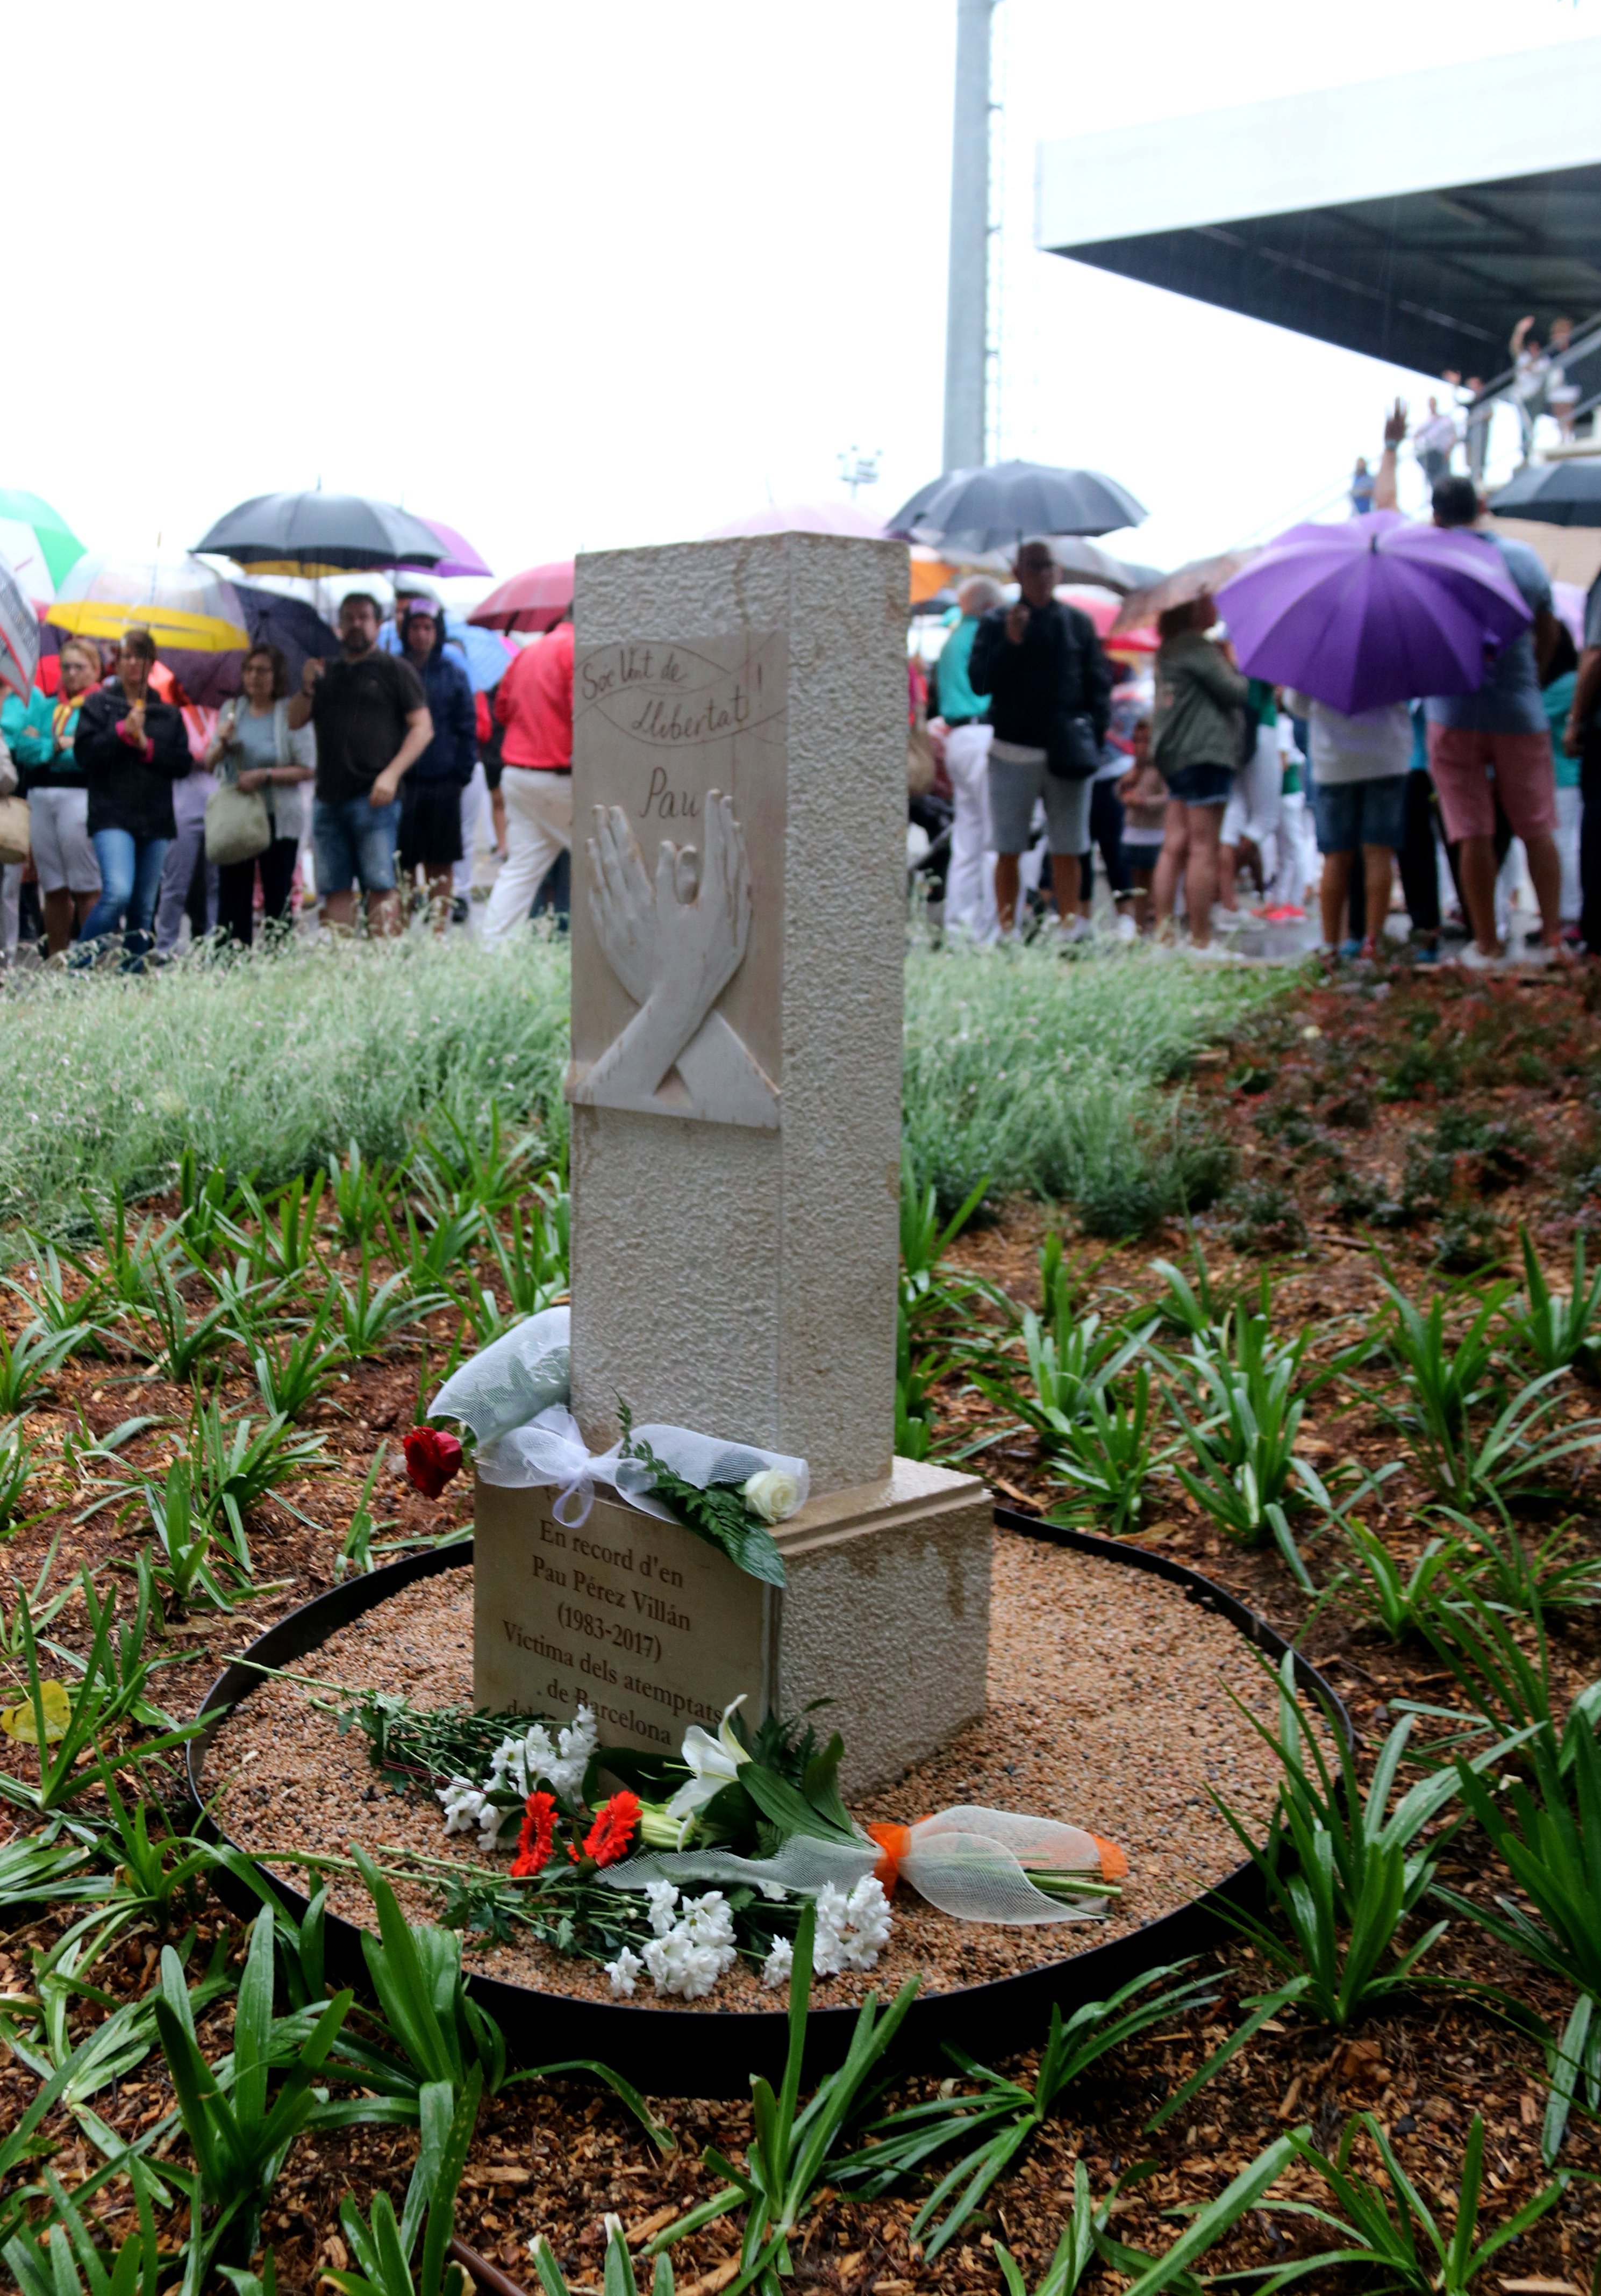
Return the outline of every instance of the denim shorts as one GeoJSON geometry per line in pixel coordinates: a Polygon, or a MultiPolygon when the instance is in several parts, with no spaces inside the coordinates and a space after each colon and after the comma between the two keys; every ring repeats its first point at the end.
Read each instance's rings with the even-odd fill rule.
{"type": "Polygon", "coordinates": [[[335,803],[316,798],[313,809],[313,842],[318,897],[351,890],[354,885],[368,894],[393,891],[397,882],[396,850],[401,808],[398,796],[388,805],[375,808],[365,796],[335,803]]]}
{"type": "Polygon", "coordinates": [[[1234,789],[1235,767],[1199,762],[1164,774],[1170,797],[1190,806],[1226,805],[1234,789]]]}
{"type": "Polygon", "coordinates": [[[1319,780],[1312,794],[1318,851],[1324,854],[1353,852],[1359,847],[1368,845],[1399,850],[1406,842],[1407,775],[1402,774],[1351,783],[1331,783],[1319,780]]]}

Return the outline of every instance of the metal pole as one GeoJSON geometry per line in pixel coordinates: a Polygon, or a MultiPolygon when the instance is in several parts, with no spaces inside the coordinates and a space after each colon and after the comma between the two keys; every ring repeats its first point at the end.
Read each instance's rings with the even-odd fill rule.
{"type": "Polygon", "coordinates": [[[957,0],[957,31],[953,134],[943,463],[945,471],[981,465],[985,460],[989,209],[990,34],[994,0],[957,0]]]}

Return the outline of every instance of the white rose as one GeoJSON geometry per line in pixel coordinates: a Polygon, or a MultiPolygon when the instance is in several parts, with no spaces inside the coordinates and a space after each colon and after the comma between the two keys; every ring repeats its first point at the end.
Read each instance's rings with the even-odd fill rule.
{"type": "Polygon", "coordinates": [[[800,1504],[800,1489],[797,1478],[784,1469],[769,1469],[754,1473],[743,1486],[743,1496],[748,1511],[768,1525],[782,1523],[797,1511],[800,1504]]]}

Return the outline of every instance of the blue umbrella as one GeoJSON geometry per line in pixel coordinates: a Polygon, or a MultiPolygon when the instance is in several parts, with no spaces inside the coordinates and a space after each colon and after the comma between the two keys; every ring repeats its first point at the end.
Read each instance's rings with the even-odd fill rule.
{"type": "MultiPolygon", "coordinates": [[[[468,674],[473,692],[490,691],[496,686],[513,657],[500,636],[492,631],[473,627],[447,608],[443,610],[447,651],[455,651],[468,674]]],[[[384,650],[397,654],[402,650],[396,623],[392,619],[385,623],[380,634],[380,644],[384,650]]]]}

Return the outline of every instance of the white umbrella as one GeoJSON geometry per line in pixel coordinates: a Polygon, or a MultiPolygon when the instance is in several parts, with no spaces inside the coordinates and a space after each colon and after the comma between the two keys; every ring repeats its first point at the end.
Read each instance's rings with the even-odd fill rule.
{"type": "Polygon", "coordinates": [[[37,618],[8,559],[0,554],[0,681],[12,685],[25,700],[30,693],[40,654],[37,618]]]}

